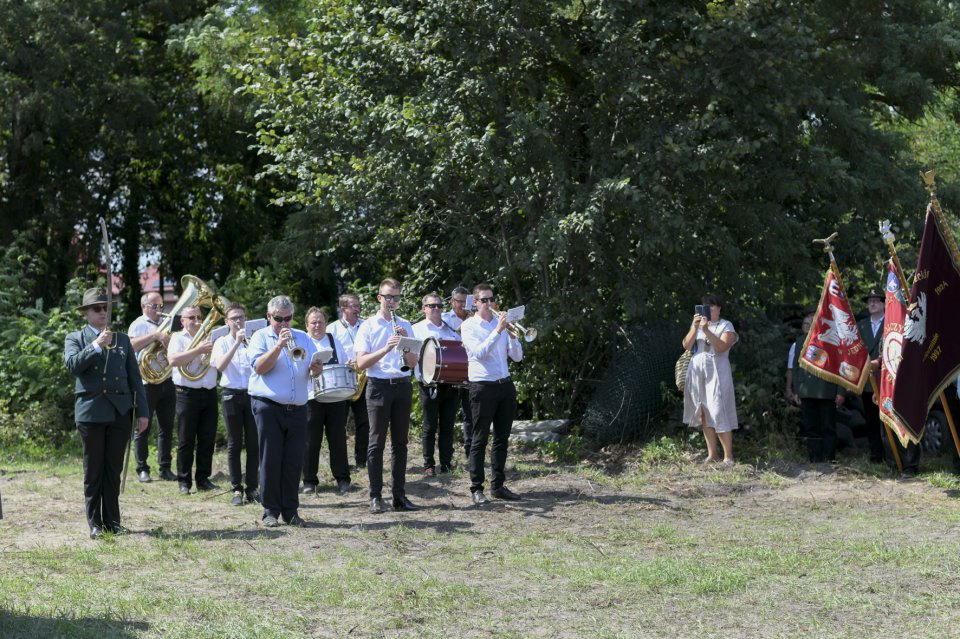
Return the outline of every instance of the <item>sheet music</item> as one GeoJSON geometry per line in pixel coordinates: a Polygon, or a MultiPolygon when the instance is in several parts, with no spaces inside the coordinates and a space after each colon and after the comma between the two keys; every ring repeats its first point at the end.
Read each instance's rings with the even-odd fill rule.
{"type": "Polygon", "coordinates": [[[311,359],[310,364],[312,366],[318,363],[325,364],[332,358],[333,354],[333,350],[329,348],[324,348],[316,351],[313,355],[311,359]]]}
{"type": "Polygon", "coordinates": [[[525,306],[517,306],[519,307],[510,308],[507,312],[507,322],[514,323],[524,318],[525,310],[525,306]]]}
{"type": "Polygon", "coordinates": [[[420,351],[423,341],[412,337],[401,337],[400,341],[394,349],[403,355],[404,351],[412,353],[419,356],[420,351]]]}
{"type": "Polygon", "coordinates": [[[229,334],[229,327],[224,325],[216,328],[211,332],[210,337],[210,341],[214,343],[221,337],[229,334]]]}
{"type": "Polygon", "coordinates": [[[259,319],[247,320],[245,323],[245,333],[248,340],[252,337],[255,332],[268,325],[268,320],[264,317],[259,319]]]}

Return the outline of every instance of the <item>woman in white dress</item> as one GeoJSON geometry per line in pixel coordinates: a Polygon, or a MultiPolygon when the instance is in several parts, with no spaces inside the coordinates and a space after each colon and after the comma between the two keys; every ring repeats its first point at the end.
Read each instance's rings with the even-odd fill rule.
{"type": "Polygon", "coordinates": [[[709,294],[703,297],[702,303],[709,306],[709,317],[699,314],[694,315],[692,325],[683,340],[683,348],[693,351],[685,383],[683,421],[692,427],[702,428],[707,447],[707,462],[721,462],[718,449],[718,440],[722,447],[723,455],[722,460],[725,465],[732,465],[734,461],[732,431],[738,428],[733,381],[729,360],[729,350],[739,339],[731,322],[720,318],[723,302],[720,296],[709,294]]]}

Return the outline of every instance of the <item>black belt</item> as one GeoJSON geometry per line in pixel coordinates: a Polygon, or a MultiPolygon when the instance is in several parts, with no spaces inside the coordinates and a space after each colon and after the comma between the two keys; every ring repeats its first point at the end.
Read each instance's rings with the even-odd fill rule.
{"type": "Polygon", "coordinates": [[[373,383],[394,385],[399,384],[410,384],[410,377],[388,378],[384,378],[372,377],[368,376],[368,381],[373,383]]]}
{"type": "Polygon", "coordinates": [[[222,392],[226,393],[239,394],[246,394],[248,389],[222,388],[222,392]]]}
{"type": "Polygon", "coordinates": [[[200,388],[188,387],[179,385],[175,385],[176,392],[184,393],[191,392],[203,392],[216,391],[215,387],[213,388],[200,388]]]}
{"type": "Polygon", "coordinates": [[[512,382],[512,379],[509,375],[508,377],[502,378],[498,380],[488,381],[475,381],[470,383],[480,384],[481,385],[498,385],[512,382]]]}
{"type": "Polygon", "coordinates": [[[288,412],[292,412],[303,407],[305,405],[282,404],[271,399],[259,396],[251,396],[254,398],[272,405],[283,410],[288,412]]]}

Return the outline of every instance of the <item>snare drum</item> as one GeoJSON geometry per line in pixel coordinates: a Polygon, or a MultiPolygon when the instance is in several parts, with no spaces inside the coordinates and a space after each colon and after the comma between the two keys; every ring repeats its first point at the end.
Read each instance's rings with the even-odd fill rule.
{"type": "Polygon", "coordinates": [[[357,386],[357,378],[355,370],[352,365],[332,364],[324,366],[321,374],[313,379],[315,400],[322,403],[332,403],[349,399],[355,394],[357,386]]]}
{"type": "Polygon", "coordinates": [[[446,384],[461,385],[466,383],[468,375],[468,357],[462,342],[455,340],[447,340],[430,337],[423,341],[419,358],[418,366],[422,383],[426,385],[446,384]]]}

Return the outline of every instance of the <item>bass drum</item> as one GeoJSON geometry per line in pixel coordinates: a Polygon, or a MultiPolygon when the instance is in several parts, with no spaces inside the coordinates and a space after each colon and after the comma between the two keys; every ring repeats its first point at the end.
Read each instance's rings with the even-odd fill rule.
{"type": "Polygon", "coordinates": [[[437,340],[434,336],[424,340],[420,353],[418,366],[422,382],[426,385],[446,384],[453,385],[462,385],[466,383],[468,374],[468,357],[465,349],[461,342],[456,340],[437,340]]]}
{"type": "Polygon", "coordinates": [[[350,399],[357,391],[357,375],[352,365],[333,364],[325,365],[320,375],[313,378],[314,390],[314,399],[321,403],[332,403],[350,399]]]}

